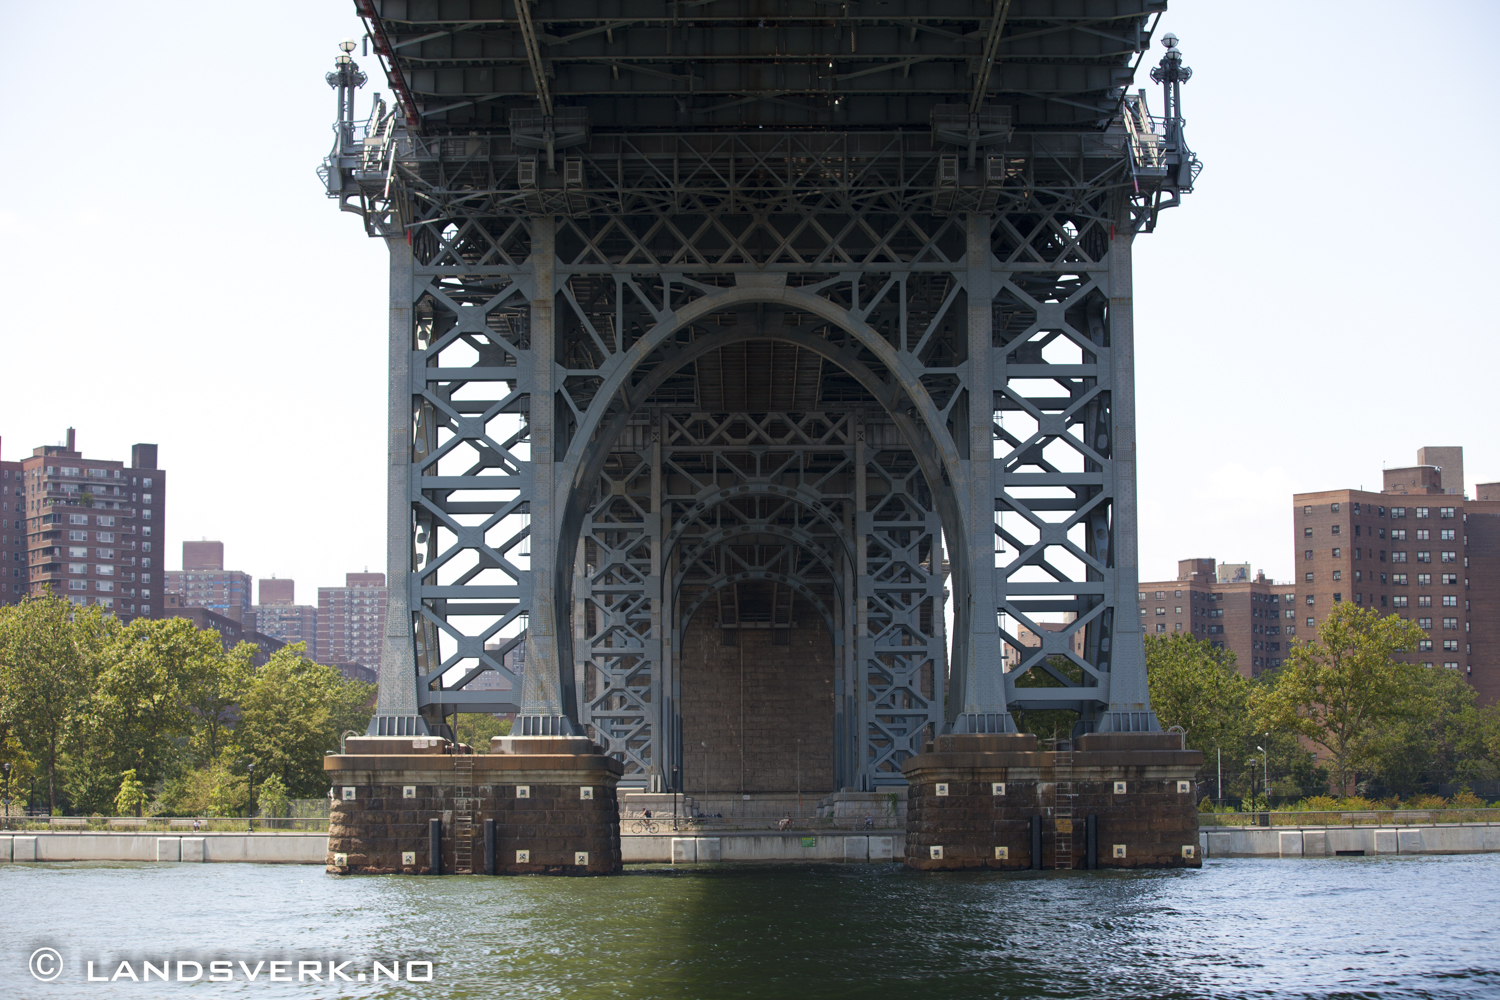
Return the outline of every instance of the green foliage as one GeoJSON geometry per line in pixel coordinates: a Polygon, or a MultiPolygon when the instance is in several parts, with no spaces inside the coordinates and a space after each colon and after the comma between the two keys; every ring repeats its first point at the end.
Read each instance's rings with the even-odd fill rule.
{"type": "Polygon", "coordinates": [[[55,814],[64,800],[74,813],[141,812],[149,800],[153,814],[240,815],[249,807],[247,765],[254,762],[267,807],[283,810],[290,795],[320,796],[327,786],[321,770],[322,754],[337,747],[340,731],[365,729],[375,687],[345,680],[336,669],[307,661],[302,645],[280,650],[264,668],[251,668],[256,648],[244,642],[226,654],[217,632],[197,630],[188,619],[136,620],[126,627],[99,607],[80,607],[50,594],[0,609],[0,755],[13,764],[12,787],[38,773],[46,775],[48,803],[55,814]]]}
{"type": "Polygon", "coordinates": [[[255,804],[260,815],[268,817],[280,817],[288,814],[289,806],[289,797],[286,785],[278,775],[272,774],[255,789],[255,804]]]}
{"type": "Polygon", "coordinates": [[[138,779],[136,769],[126,769],[121,775],[119,790],[114,801],[116,815],[125,816],[139,816],[147,804],[148,798],[145,787],[138,779]]]}
{"type": "MultiPolygon", "coordinates": [[[[10,767],[8,774],[10,796],[15,797],[19,791],[28,787],[31,780],[37,773],[37,763],[25,750],[18,735],[0,719],[0,764],[8,763],[10,767]]],[[[0,774],[0,791],[4,790],[4,776],[0,774]]]]}
{"type": "Polygon", "coordinates": [[[1251,733],[1249,713],[1251,685],[1237,670],[1235,654],[1194,638],[1185,632],[1164,637],[1146,636],[1145,645],[1151,703],[1163,728],[1180,725],[1186,732],[1187,748],[1202,751],[1206,759],[1214,758],[1218,749],[1229,751],[1236,763],[1251,733]]]}
{"type": "MultiPolygon", "coordinates": [[[[1033,733],[1041,740],[1068,739],[1079,716],[1077,712],[1064,709],[1025,709],[1016,711],[1015,716],[1019,732],[1033,733]]],[[[1017,689],[1037,687],[1065,687],[1064,679],[1072,683],[1081,683],[1082,669],[1066,657],[1053,655],[1047,658],[1044,665],[1035,666],[1016,681],[1017,689]]]]}
{"type": "Polygon", "coordinates": [[[1360,770],[1371,767],[1379,756],[1382,726],[1417,717],[1421,707],[1417,698],[1424,668],[1396,662],[1395,655],[1415,648],[1425,633],[1412,622],[1343,601],[1318,626],[1318,641],[1294,643],[1286,663],[1256,701],[1259,729],[1297,733],[1326,752],[1334,788],[1347,791],[1360,770]]]}
{"type": "Polygon", "coordinates": [[[239,702],[239,719],[235,727],[235,739],[260,774],[279,776],[293,797],[309,797],[322,793],[328,785],[322,767],[322,755],[339,747],[340,734],[349,729],[364,730],[375,686],[345,679],[338,669],[306,659],[302,643],[277,650],[266,664],[255,670],[239,702]]]}
{"type": "Polygon", "coordinates": [[[60,768],[69,742],[75,734],[103,648],[119,629],[118,621],[98,607],[77,608],[65,598],[48,593],[0,609],[0,714],[20,737],[45,773],[50,810],[56,812],[61,782],[60,768]]]}
{"type": "Polygon", "coordinates": [[[458,741],[469,745],[478,753],[488,753],[492,737],[511,735],[511,721],[497,718],[492,715],[480,713],[461,713],[455,718],[454,729],[458,741]]]}

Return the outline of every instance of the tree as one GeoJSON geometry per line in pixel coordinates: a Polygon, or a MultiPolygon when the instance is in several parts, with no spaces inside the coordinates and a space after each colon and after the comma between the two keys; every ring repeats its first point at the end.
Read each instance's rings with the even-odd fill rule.
{"type": "Polygon", "coordinates": [[[114,802],[116,814],[122,816],[139,815],[149,800],[144,785],[138,780],[135,769],[126,769],[121,775],[119,790],[114,802]]]}
{"type": "Polygon", "coordinates": [[[476,713],[460,713],[455,717],[454,730],[459,741],[467,744],[480,753],[489,753],[491,737],[508,736],[511,732],[511,722],[488,714],[476,713]]]}
{"type": "Polygon", "coordinates": [[[279,776],[292,794],[301,797],[321,795],[328,783],[322,768],[324,754],[338,749],[340,733],[350,728],[363,729],[368,718],[374,685],[346,680],[336,668],[311,661],[304,656],[305,645],[300,643],[277,650],[265,664],[254,671],[240,703],[240,717],[235,729],[235,739],[262,774],[279,776]]]}
{"type": "Polygon", "coordinates": [[[214,761],[233,740],[233,725],[237,716],[238,703],[249,683],[252,672],[252,661],[258,649],[253,643],[242,642],[226,653],[222,651],[222,646],[215,640],[211,655],[205,655],[192,662],[184,684],[184,699],[191,716],[194,731],[190,744],[193,757],[200,766],[214,761]]]}
{"type": "Polygon", "coordinates": [[[256,793],[256,798],[260,814],[267,817],[277,817],[286,815],[289,808],[289,798],[286,785],[278,775],[272,774],[261,783],[256,793]]]}
{"type": "Polygon", "coordinates": [[[197,629],[189,618],[137,619],[116,633],[106,647],[86,700],[77,734],[78,746],[72,756],[76,772],[72,783],[81,798],[96,797],[101,785],[109,784],[126,766],[133,768],[145,784],[154,785],[182,767],[185,748],[194,731],[195,717],[188,700],[193,679],[212,669],[212,664],[224,657],[221,640],[216,632],[197,629]],[[100,782],[94,775],[109,775],[109,782],[100,782]]]}
{"type": "Polygon", "coordinates": [[[60,765],[79,722],[102,651],[119,627],[118,621],[98,606],[83,608],[51,593],[0,609],[0,713],[37,758],[46,775],[49,809],[57,810],[60,765]]]}
{"type": "Polygon", "coordinates": [[[1203,752],[1206,759],[1213,760],[1217,749],[1229,750],[1238,758],[1250,734],[1250,682],[1238,672],[1235,654],[1183,633],[1160,637],[1146,636],[1145,646],[1151,704],[1163,729],[1178,725],[1185,730],[1187,747],[1203,752]]]}
{"type": "Polygon", "coordinates": [[[1336,791],[1347,792],[1357,772],[1371,764],[1378,750],[1377,731],[1382,724],[1417,713],[1413,698],[1423,668],[1397,662],[1394,656],[1415,649],[1425,634],[1414,622],[1342,601],[1318,627],[1317,642],[1295,642],[1285,664],[1255,706],[1261,729],[1294,731],[1324,750],[1336,791]]]}

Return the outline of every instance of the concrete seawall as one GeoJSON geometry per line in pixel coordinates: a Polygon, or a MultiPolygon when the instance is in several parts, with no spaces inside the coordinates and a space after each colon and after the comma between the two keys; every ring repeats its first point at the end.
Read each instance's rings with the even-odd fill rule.
{"type": "Polygon", "coordinates": [[[905,832],[890,831],[856,835],[842,832],[758,831],[734,833],[729,832],[698,835],[664,833],[651,835],[621,835],[622,853],[625,863],[698,863],[723,861],[764,862],[886,863],[901,860],[905,854],[905,832]]]}
{"type": "Polygon", "coordinates": [[[1500,852],[1500,824],[1454,824],[1401,827],[1235,827],[1201,828],[1199,832],[1200,849],[1206,857],[1302,857],[1485,853],[1500,852]]]}
{"type": "Polygon", "coordinates": [[[183,862],[238,862],[304,864],[325,864],[328,840],[326,833],[209,833],[193,836],[176,836],[152,834],[86,833],[21,833],[0,835],[0,862],[141,861],[183,862]]]}

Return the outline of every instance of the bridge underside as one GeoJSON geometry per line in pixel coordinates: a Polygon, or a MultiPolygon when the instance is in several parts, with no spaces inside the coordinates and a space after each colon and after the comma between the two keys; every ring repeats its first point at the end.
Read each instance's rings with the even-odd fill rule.
{"type": "Polygon", "coordinates": [[[577,15],[567,4],[484,5],[433,21],[418,2],[366,4],[369,26],[401,103],[357,130],[345,107],[328,187],[391,248],[389,555],[392,597],[374,735],[425,734],[454,711],[518,711],[526,733],[587,732],[625,767],[622,785],[752,793],[904,784],[901,765],[937,734],[1014,732],[1018,711],[1066,709],[1082,731],[1153,730],[1136,612],[1130,243],[1181,190],[1142,97],[1124,94],[1161,2],[981,3],[940,19],[895,2],[879,18],[833,18],[817,4],[771,24],[814,54],[797,65],[822,83],[750,88],[766,23],[744,3],[711,3],[697,27],[577,15]]]}

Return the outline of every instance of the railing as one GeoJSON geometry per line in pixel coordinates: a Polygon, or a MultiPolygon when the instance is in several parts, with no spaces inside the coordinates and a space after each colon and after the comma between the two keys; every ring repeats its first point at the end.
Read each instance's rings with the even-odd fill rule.
{"type": "Polygon", "coordinates": [[[109,833],[149,833],[191,836],[195,833],[244,833],[252,824],[255,832],[326,832],[329,820],[326,816],[275,817],[257,816],[252,819],[248,817],[29,817],[12,815],[8,821],[0,820],[0,832],[109,833]]]}
{"type": "Polygon", "coordinates": [[[1405,826],[1447,824],[1500,824],[1500,808],[1439,808],[1306,811],[1300,810],[1261,812],[1199,813],[1199,829],[1216,827],[1388,826],[1405,826]]]}
{"type": "Polygon", "coordinates": [[[1144,91],[1135,97],[1127,97],[1123,104],[1123,119],[1129,139],[1133,169],[1138,173],[1164,173],[1166,169],[1164,139],[1155,131],[1155,121],[1148,112],[1144,91]]]}

